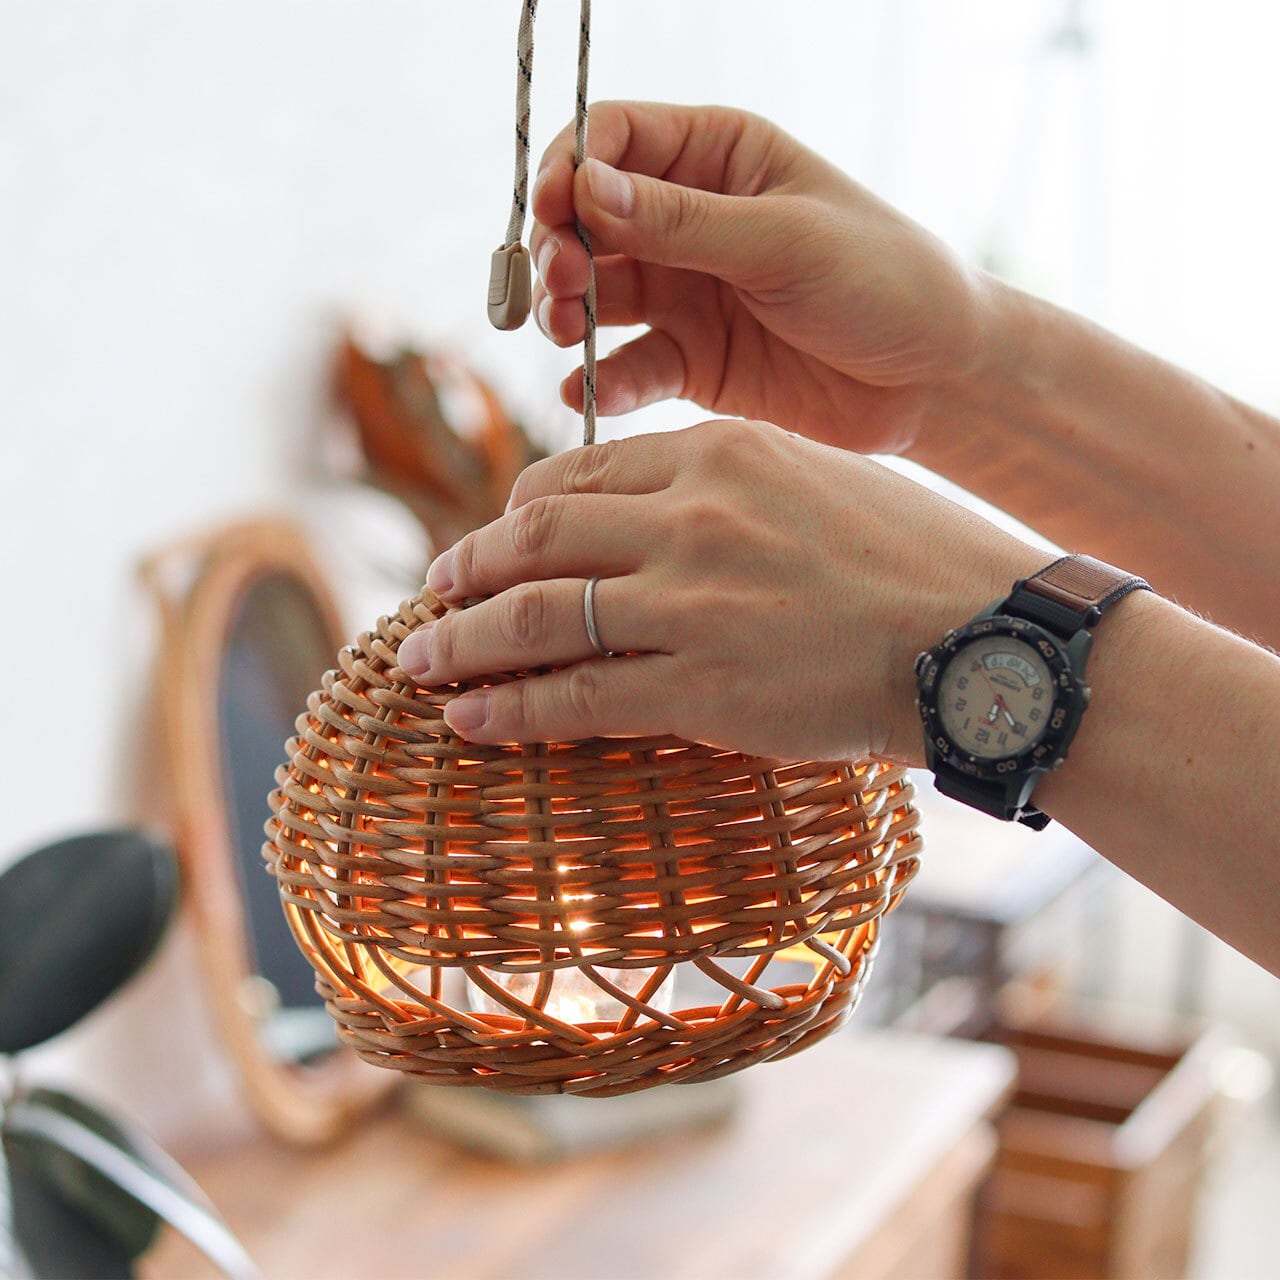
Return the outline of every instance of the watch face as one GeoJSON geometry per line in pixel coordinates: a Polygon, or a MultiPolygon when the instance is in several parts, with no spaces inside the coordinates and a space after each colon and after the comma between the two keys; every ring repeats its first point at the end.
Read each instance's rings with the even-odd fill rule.
{"type": "Polygon", "coordinates": [[[970,641],[957,650],[939,676],[936,689],[938,721],[957,749],[980,760],[995,760],[1018,755],[1036,746],[1049,730],[1053,714],[1057,682],[1039,649],[1016,635],[994,633],[970,641]]]}

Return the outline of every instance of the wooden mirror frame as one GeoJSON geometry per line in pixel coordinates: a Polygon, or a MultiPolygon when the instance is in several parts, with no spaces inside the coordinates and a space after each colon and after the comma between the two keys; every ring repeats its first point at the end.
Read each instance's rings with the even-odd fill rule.
{"type": "MultiPolygon", "coordinates": [[[[221,665],[243,598],[265,577],[288,577],[307,593],[325,627],[328,652],[335,655],[345,642],[340,617],[324,577],[300,532],[283,521],[265,519],[242,521],[165,548],[144,560],[139,571],[159,606],[162,625],[159,651],[158,696],[173,835],[186,896],[191,906],[206,983],[218,1028],[234,1062],[250,1108],[272,1133],[294,1144],[314,1145],[334,1140],[386,1095],[397,1081],[338,1045],[315,1065],[284,1062],[267,1051],[255,1019],[240,1001],[245,981],[255,974],[229,813],[221,746],[221,665]]],[[[264,780],[263,819],[269,816],[264,780]]]]}

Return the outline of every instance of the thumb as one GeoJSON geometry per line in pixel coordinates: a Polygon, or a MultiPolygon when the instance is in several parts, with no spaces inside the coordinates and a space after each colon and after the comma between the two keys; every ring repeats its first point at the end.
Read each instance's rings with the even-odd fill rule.
{"type": "Polygon", "coordinates": [[[595,158],[588,158],[575,176],[575,209],[589,231],[602,240],[609,250],[658,265],[702,271],[734,283],[745,284],[758,278],[770,266],[786,235],[783,202],[758,196],[728,196],[619,170],[595,158]]]}

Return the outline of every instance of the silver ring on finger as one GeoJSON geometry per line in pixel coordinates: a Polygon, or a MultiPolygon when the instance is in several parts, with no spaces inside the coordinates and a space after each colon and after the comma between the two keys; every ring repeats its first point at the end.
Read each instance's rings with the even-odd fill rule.
{"type": "Polygon", "coordinates": [[[584,617],[589,640],[595,652],[601,657],[610,658],[619,656],[618,652],[606,648],[600,637],[595,614],[595,592],[599,577],[591,577],[586,584],[584,594],[584,617]]]}

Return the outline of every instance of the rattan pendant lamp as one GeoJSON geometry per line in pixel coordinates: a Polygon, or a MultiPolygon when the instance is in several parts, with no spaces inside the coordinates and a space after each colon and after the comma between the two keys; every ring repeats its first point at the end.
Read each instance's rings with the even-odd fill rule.
{"type": "MultiPolygon", "coordinates": [[[[397,664],[398,647],[414,629],[446,608],[426,589],[344,650],[299,719],[277,779],[264,854],[278,882],[286,914],[344,1041],[366,1060],[446,1085],[476,1085],[509,1092],[612,1096],[667,1083],[701,1082],[807,1047],[847,1021],[867,980],[882,921],[918,868],[920,845],[911,782],[903,768],[875,761],[790,763],[749,757],[669,737],[493,747],[464,743],[444,723],[442,708],[463,690],[519,677],[502,675],[464,685],[419,688],[397,664]]],[[[527,254],[521,245],[535,0],[522,0],[515,230],[495,257],[490,313],[507,327],[527,297],[527,254]]],[[[578,91],[578,162],[584,154],[589,0],[583,0],[578,91]]],[[[589,289],[584,411],[587,441],[593,439],[594,287],[589,289]]]]}

